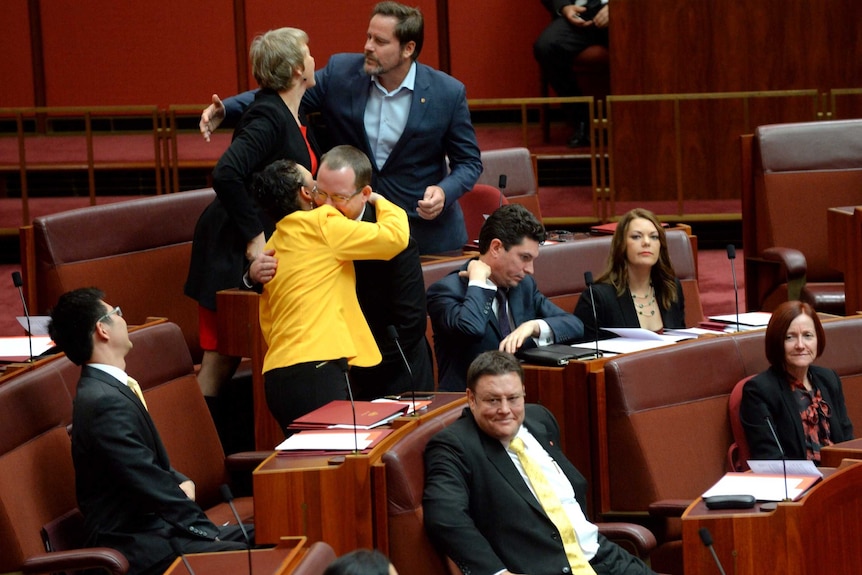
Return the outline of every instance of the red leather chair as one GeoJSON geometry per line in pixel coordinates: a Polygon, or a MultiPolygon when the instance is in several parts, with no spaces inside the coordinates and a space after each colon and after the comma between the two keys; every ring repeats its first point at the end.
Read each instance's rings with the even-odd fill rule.
{"type": "Polygon", "coordinates": [[[728,470],[735,472],[747,471],[749,467],[747,462],[750,458],[750,451],[744,431],[739,416],[740,406],[744,384],[750,380],[754,375],[743,378],[737,383],[731,392],[728,403],[728,409],[730,420],[731,428],[734,440],[728,451],[728,470]]]}
{"type": "Polygon", "coordinates": [[[476,184],[471,191],[461,196],[458,201],[463,213],[469,242],[477,240],[483,223],[488,216],[501,206],[509,203],[508,199],[504,196],[500,190],[492,186],[484,184],[476,184]]]}

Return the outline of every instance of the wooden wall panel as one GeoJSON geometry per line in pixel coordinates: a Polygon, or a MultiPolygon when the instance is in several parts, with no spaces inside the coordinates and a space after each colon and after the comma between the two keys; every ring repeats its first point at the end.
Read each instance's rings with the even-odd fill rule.
{"type": "MultiPolygon", "coordinates": [[[[371,11],[374,5],[374,0],[319,0],[305,3],[285,2],[273,2],[269,0],[245,0],[247,37],[249,44],[254,36],[273,28],[284,26],[296,27],[308,32],[310,40],[309,47],[319,69],[324,67],[332,54],[343,52],[362,53],[371,11]]],[[[419,61],[435,68],[439,67],[439,49],[436,6],[435,0],[414,0],[407,3],[421,9],[425,20],[425,40],[419,61]]],[[[253,77],[249,75],[249,87],[257,87],[253,77]]]]}
{"type": "Polygon", "coordinates": [[[0,76],[3,86],[0,92],[0,107],[25,107],[34,105],[32,61],[30,38],[30,28],[27,0],[3,0],[3,15],[0,19],[0,76]]]}
{"type": "Polygon", "coordinates": [[[538,0],[515,2],[500,0],[485,0],[457,1],[449,0],[449,21],[451,64],[451,74],[466,85],[468,98],[538,97],[540,93],[540,74],[538,65],[533,56],[533,43],[543,29],[550,21],[550,15],[538,0]]]}
{"type": "Polygon", "coordinates": [[[47,106],[72,106],[153,104],[158,105],[206,103],[213,92],[232,93],[236,90],[232,0],[150,0],[146,2],[106,2],[102,0],[42,0],[41,5],[45,57],[46,101],[47,106]]]}

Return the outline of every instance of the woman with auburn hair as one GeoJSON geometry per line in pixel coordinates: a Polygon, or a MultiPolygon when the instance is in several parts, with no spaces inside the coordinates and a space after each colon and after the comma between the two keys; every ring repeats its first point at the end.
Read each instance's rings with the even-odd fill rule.
{"type": "Polygon", "coordinates": [[[598,327],[615,327],[642,328],[658,332],[666,328],[685,328],[684,298],[682,288],[671,265],[665,232],[655,215],[646,209],[636,208],[625,214],[620,220],[614,232],[606,271],[593,284],[592,297],[586,290],[578,300],[574,313],[583,322],[585,340],[598,337],[598,327]],[[591,300],[595,299],[595,311],[591,300]]]}
{"type": "Polygon", "coordinates": [[[766,330],[765,339],[765,353],[771,367],[744,384],[739,414],[746,436],[752,459],[781,459],[781,451],[769,426],[771,422],[787,459],[808,459],[820,464],[820,447],[853,439],[853,427],[847,413],[841,380],[834,370],[813,365],[814,360],[822,355],[826,344],[824,331],[820,321],[810,304],[798,301],[789,301],[781,304],[773,313],[766,330]]]}

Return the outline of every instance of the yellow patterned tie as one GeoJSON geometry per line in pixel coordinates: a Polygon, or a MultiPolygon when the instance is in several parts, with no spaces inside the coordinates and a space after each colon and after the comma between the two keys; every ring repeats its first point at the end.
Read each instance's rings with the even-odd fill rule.
{"type": "Polygon", "coordinates": [[[539,465],[527,455],[523,441],[517,437],[510,443],[510,448],[517,455],[541,505],[560,533],[573,575],[596,575],[594,570],[586,559],[578,542],[577,536],[569,518],[558,496],[539,465]]]}
{"type": "Polygon", "coordinates": [[[144,407],[148,410],[147,404],[145,400],[140,386],[136,380],[132,377],[128,377],[127,382],[128,386],[132,391],[140,400],[144,407]]]}

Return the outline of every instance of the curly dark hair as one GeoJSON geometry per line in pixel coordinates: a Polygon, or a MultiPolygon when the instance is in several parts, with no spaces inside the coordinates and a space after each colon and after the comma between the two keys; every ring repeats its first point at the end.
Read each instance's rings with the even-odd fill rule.
{"type": "Polygon", "coordinates": [[[492,239],[498,239],[502,242],[504,249],[508,251],[513,246],[521,244],[526,237],[540,243],[544,242],[546,236],[544,227],[535,216],[520,204],[506,204],[495,210],[487,219],[480,230],[478,247],[481,254],[488,253],[492,239]]]}
{"type": "Polygon", "coordinates": [[[253,195],[259,204],[273,221],[277,222],[287,215],[301,209],[299,192],[304,183],[303,175],[294,161],[288,160],[277,160],[252,176],[251,189],[253,195]]]}

